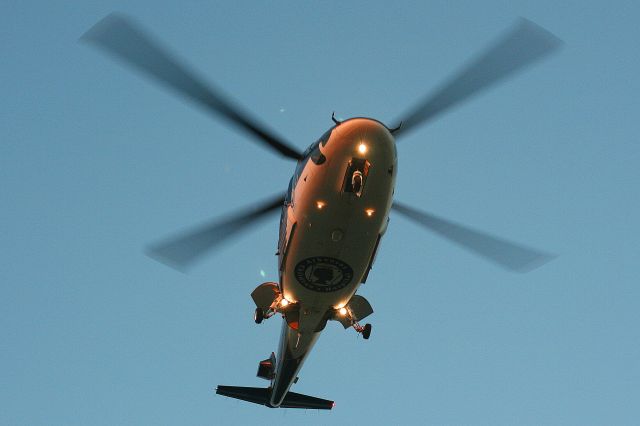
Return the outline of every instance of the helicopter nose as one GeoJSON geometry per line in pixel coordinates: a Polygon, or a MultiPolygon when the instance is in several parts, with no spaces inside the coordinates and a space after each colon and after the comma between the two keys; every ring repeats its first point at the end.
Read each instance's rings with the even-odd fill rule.
{"type": "Polygon", "coordinates": [[[363,118],[346,120],[337,127],[341,137],[344,153],[357,157],[376,158],[395,158],[395,141],[390,131],[381,123],[375,120],[363,118]]]}

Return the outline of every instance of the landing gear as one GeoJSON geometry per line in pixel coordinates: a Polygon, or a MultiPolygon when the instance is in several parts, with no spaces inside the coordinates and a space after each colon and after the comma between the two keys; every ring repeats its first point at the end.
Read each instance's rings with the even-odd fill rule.
{"type": "Polygon", "coordinates": [[[257,307],[255,310],[254,315],[254,320],[256,324],[260,324],[265,319],[265,315],[264,311],[261,307],[257,307]]]}
{"type": "Polygon", "coordinates": [[[363,338],[366,340],[368,340],[370,336],[372,328],[371,324],[367,323],[363,328],[362,333],[363,338]]]}
{"type": "Polygon", "coordinates": [[[256,324],[260,324],[265,320],[279,313],[287,318],[291,317],[299,308],[298,304],[288,300],[281,294],[277,283],[273,282],[267,282],[258,286],[251,294],[251,296],[256,306],[254,314],[254,320],[256,324]],[[285,312],[289,315],[285,316],[285,312]]]}
{"type": "Polygon", "coordinates": [[[290,315],[291,313],[296,312],[297,306],[283,298],[282,299],[278,299],[272,303],[272,305],[268,307],[260,306],[256,307],[254,314],[254,322],[257,324],[261,324],[264,320],[269,318],[273,316],[277,313],[281,313],[286,318],[285,314],[287,311],[290,315]]]}
{"type": "Polygon", "coordinates": [[[365,340],[368,340],[370,336],[372,329],[372,325],[368,323],[364,325],[364,327],[359,324],[358,322],[354,321],[352,325],[356,332],[360,333],[365,340]]]}

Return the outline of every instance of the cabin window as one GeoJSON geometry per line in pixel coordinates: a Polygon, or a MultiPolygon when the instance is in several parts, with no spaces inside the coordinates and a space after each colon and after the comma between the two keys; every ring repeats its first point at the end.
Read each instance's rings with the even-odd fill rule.
{"type": "Polygon", "coordinates": [[[310,156],[311,160],[314,164],[319,165],[323,164],[326,160],[326,158],[321,152],[319,146],[319,144],[316,144],[315,148],[311,151],[310,156]]]}
{"type": "Polygon", "coordinates": [[[290,205],[292,201],[293,184],[294,182],[293,176],[290,180],[286,194],[285,199],[285,205],[290,205]]]}
{"type": "Polygon", "coordinates": [[[295,187],[309,159],[308,155],[298,162],[293,179],[293,190],[295,190],[295,187]]]}

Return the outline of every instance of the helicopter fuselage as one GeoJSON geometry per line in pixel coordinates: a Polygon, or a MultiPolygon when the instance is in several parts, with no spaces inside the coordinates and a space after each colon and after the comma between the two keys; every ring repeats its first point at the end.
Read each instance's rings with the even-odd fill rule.
{"type": "Polygon", "coordinates": [[[535,23],[522,19],[490,48],[460,70],[442,86],[419,102],[403,116],[403,127],[391,130],[380,122],[369,118],[353,118],[336,124],[302,154],[296,147],[235,105],[182,64],[132,20],[120,14],[110,14],[87,31],[80,39],[104,50],[177,92],[209,112],[219,116],[283,157],[299,161],[285,197],[280,194],[251,208],[236,213],[220,221],[210,222],[150,247],[147,254],[182,271],[203,255],[272,213],[282,209],[278,247],[279,261],[279,281],[260,284],[251,294],[256,305],[255,322],[259,323],[279,312],[284,318],[278,356],[273,355],[259,364],[258,377],[271,381],[268,388],[218,385],[217,394],[273,407],[332,409],[333,401],[290,392],[290,388],[309,353],[329,319],[336,319],[347,329],[350,325],[367,340],[371,332],[371,325],[359,326],[359,321],[373,312],[369,302],[356,292],[361,284],[366,281],[382,236],[386,230],[390,208],[416,224],[510,271],[527,272],[551,260],[553,255],[505,240],[393,200],[397,166],[395,139],[426,123],[559,48],[563,41],[535,23]]]}
{"type": "Polygon", "coordinates": [[[279,285],[282,296],[296,308],[292,316],[284,319],[272,387],[270,405],[278,407],[294,381],[306,358],[332,314],[347,304],[358,288],[366,280],[382,236],[386,230],[393,197],[397,168],[397,157],[394,138],[384,125],[372,119],[356,118],[339,123],[308,148],[300,161],[290,183],[281,217],[279,245],[279,285]]]}

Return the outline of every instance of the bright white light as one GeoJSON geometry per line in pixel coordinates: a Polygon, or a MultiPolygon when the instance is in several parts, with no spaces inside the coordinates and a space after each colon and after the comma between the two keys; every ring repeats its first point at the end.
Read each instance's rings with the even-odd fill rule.
{"type": "Polygon", "coordinates": [[[347,309],[344,307],[343,307],[339,309],[339,313],[341,316],[345,316],[347,313],[347,309]]]}
{"type": "Polygon", "coordinates": [[[367,150],[367,148],[366,144],[362,143],[360,143],[358,147],[358,149],[359,153],[364,154],[366,154],[367,150]]]}
{"type": "Polygon", "coordinates": [[[321,210],[322,209],[325,207],[326,203],[322,201],[317,201],[316,206],[317,204],[317,208],[321,210]]]}
{"type": "Polygon", "coordinates": [[[280,305],[283,307],[285,307],[290,303],[286,298],[282,298],[281,303],[280,301],[280,305]]]}
{"type": "Polygon", "coordinates": [[[365,212],[368,217],[374,216],[373,215],[375,211],[374,209],[370,208],[369,209],[365,209],[365,212]]]}

